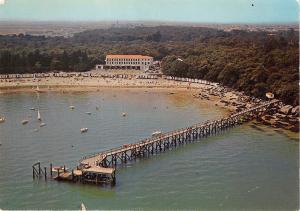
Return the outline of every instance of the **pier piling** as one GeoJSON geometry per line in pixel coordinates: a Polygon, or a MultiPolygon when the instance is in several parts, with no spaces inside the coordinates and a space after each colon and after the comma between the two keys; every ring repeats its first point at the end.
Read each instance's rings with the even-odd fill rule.
{"type": "Polygon", "coordinates": [[[53,169],[52,171],[53,166],[51,162],[50,165],[50,175],[52,179],[53,173],[53,169]]]}
{"type": "Polygon", "coordinates": [[[48,168],[44,167],[44,177],[46,181],[47,179],[47,169],[48,168]]]}

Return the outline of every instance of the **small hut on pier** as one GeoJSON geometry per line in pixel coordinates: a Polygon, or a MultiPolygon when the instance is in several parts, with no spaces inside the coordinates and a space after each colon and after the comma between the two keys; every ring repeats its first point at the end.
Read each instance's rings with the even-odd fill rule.
{"type": "Polygon", "coordinates": [[[111,184],[115,184],[116,180],[115,175],[115,169],[113,168],[106,168],[95,166],[92,167],[79,169],[75,169],[70,172],[66,172],[58,173],[58,174],[55,178],[56,180],[65,181],[69,181],[86,183],[101,184],[106,183],[111,184]]]}

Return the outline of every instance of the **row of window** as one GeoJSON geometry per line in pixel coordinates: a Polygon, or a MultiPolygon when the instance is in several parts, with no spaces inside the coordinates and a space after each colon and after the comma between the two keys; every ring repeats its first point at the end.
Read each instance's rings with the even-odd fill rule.
{"type": "Polygon", "coordinates": [[[113,62],[107,61],[106,64],[122,65],[124,64],[127,65],[137,64],[146,65],[150,65],[150,62],[113,62]]]}
{"type": "Polygon", "coordinates": [[[150,59],[130,59],[116,58],[108,58],[105,60],[110,61],[150,61],[150,59]]]}

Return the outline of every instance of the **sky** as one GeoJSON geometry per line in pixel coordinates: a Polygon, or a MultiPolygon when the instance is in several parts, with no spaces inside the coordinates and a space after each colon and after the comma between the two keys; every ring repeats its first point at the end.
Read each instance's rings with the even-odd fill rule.
{"type": "Polygon", "coordinates": [[[0,20],[47,21],[166,21],[185,22],[220,23],[285,23],[298,22],[299,14],[299,0],[0,0],[0,20]]]}

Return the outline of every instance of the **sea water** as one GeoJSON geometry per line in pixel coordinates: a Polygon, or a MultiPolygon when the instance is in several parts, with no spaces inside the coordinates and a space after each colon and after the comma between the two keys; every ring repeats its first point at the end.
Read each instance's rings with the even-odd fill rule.
{"type": "Polygon", "coordinates": [[[226,111],[218,107],[209,105],[182,94],[172,94],[168,92],[114,89],[95,92],[56,92],[40,93],[38,99],[36,93],[19,93],[1,94],[0,99],[0,116],[6,116],[6,122],[0,125],[0,198],[0,209],[79,209],[81,201],[90,209],[141,209],[145,210],[162,209],[245,210],[265,209],[270,210],[295,210],[299,207],[298,196],[298,169],[299,165],[298,154],[299,141],[269,127],[248,123],[219,134],[170,151],[131,163],[124,167],[117,169],[117,184],[113,187],[109,187],[58,182],[51,180],[32,180],[32,164],[38,161],[49,168],[49,163],[56,165],[65,165],[70,168],[75,167],[79,159],[87,154],[97,152],[137,141],[150,136],[152,132],[159,130],[166,132],[225,115],[226,111]],[[39,108],[43,122],[48,125],[40,127],[41,122],[37,120],[37,110],[31,111],[32,107],[39,108]],[[86,126],[89,132],[83,134],[79,131],[86,126]],[[28,119],[29,123],[25,125],[20,124],[23,119],[28,119]],[[69,109],[70,105],[75,106],[74,110],[69,109]],[[127,113],[126,117],[121,116],[123,112],[127,113]],[[91,111],[91,116],[85,113],[91,111]]]}

